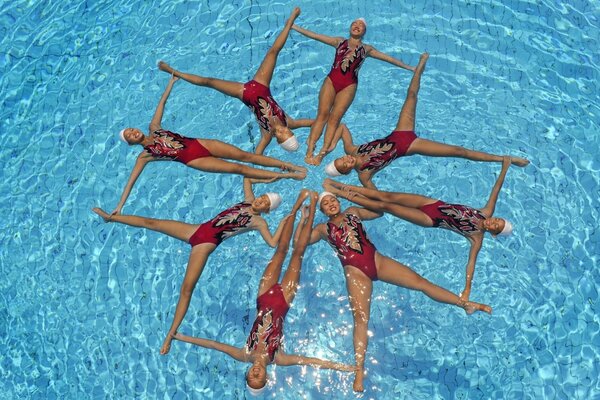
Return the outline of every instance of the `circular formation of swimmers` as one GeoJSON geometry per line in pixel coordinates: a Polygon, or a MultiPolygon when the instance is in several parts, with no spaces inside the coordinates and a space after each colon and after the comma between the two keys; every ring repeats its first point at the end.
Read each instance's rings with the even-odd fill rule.
{"type": "Polygon", "coordinates": [[[530,162],[524,158],[494,155],[417,137],[414,131],[417,97],[428,54],[422,54],[417,65],[412,67],[361,42],[367,30],[366,20],[360,18],[352,22],[348,38],[325,36],[294,25],[301,9],[295,7],[251,81],[244,83],[228,81],[181,72],[161,60],[158,68],[172,75],[150,122],[148,135],[136,128],[126,128],[118,134],[126,144],[143,146],[116,207],[110,214],[99,208],[92,209],[105,220],[157,231],[188,243],[192,246],[173,320],[160,350],[163,355],[168,353],[173,339],[220,351],[239,361],[251,363],[245,376],[248,388],[254,395],[264,389],[268,378],[267,365],[308,365],[354,373],[353,390],[363,392],[372,285],[377,280],[424,293],[433,300],[462,308],[469,314],[479,311],[491,313],[491,306],[470,301],[471,286],[477,257],[486,231],[493,236],[511,234],[512,226],[509,221],[494,216],[495,205],[510,165],[525,166],[530,162]],[[178,330],[186,314],[195,287],[210,256],[224,239],[256,229],[268,245],[275,248],[275,254],[266,264],[257,292],[257,313],[246,343],[239,348],[213,340],[183,335],[178,330]],[[322,240],[328,242],[336,251],[343,268],[353,320],[354,365],[315,358],[284,353],[282,346],[284,320],[298,289],[304,252],[308,246],[322,240]],[[201,171],[243,175],[244,199],[201,224],[121,214],[122,209],[136,181],[149,161],[178,161],[201,171]],[[385,212],[419,226],[447,228],[463,236],[471,243],[467,264],[464,290],[458,295],[430,282],[402,263],[380,253],[369,239],[362,221],[381,217],[385,212]],[[436,157],[458,157],[476,161],[499,162],[502,166],[485,207],[478,209],[416,194],[378,191],[372,180],[373,176],[397,158],[415,154],[436,157]],[[213,89],[239,99],[253,111],[260,128],[261,138],[253,154],[218,140],[189,138],[162,128],[163,111],[174,84],[179,79],[213,89]],[[372,57],[411,71],[413,75],[395,129],[388,136],[355,146],[350,131],[341,121],[355,97],[360,66],[367,57],[372,57]],[[287,115],[273,98],[269,87],[279,54],[292,30],[336,48],[334,62],[320,89],[316,118],[294,120],[287,115]],[[346,155],[330,162],[323,169],[331,177],[349,174],[354,169],[362,186],[347,185],[329,178],[324,180],[322,193],[301,189],[290,213],[282,219],[273,234],[261,215],[278,208],[282,196],[271,192],[256,197],[252,185],[258,182],[267,183],[286,178],[301,180],[306,177],[307,168],[262,155],[273,138],[287,151],[298,151],[300,144],[292,130],[300,127],[310,127],[305,159],[306,164],[319,165],[341,140],[346,155]],[[328,218],[327,222],[313,226],[317,208],[328,218]],[[288,266],[280,278],[291,241],[293,250],[288,266]],[[339,198],[347,199],[355,205],[343,210],[339,198]],[[322,148],[315,154],[315,147],[325,130],[322,148]],[[294,224],[299,210],[301,215],[299,222],[294,224]],[[271,171],[257,166],[275,168],[271,171]]]}

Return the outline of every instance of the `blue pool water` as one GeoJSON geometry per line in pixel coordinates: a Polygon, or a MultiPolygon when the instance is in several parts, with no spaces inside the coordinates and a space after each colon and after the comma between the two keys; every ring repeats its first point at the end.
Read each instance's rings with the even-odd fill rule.
{"type": "MultiPolygon", "coordinates": [[[[103,222],[89,210],[96,205],[111,210],[116,204],[137,154],[119,142],[116,133],[125,126],[146,127],[169,77],[157,70],[156,61],[162,58],[183,69],[243,82],[250,78],[294,5],[264,1],[204,2],[168,1],[90,2],[0,2],[0,123],[2,135],[0,197],[3,218],[0,250],[0,397],[10,399],[249,398],[244,386],[244,366],[219,353],[175,342],[168,357],[157,353],[171,321],[190,246],[153,232],[103,222]]],[[[494,314],[466,316],[460,309],[435,303],[423,295],[381,283],[374,287],[364,399],[600,399],[598,290],[600,130],[599,66],[600,6],[596,1],[411,2],[365,1],[349,8],[344,1],[300,1],[299,25],[328,35],[343,36],[354,17],[365,16],[370,24],[365,42],[414,66],[423,50],[432,54],[422,81],[417,114],[417,132],[423,137],[495,153],[526,156],[533,162],[526,168],[510,168],[496,211],[514,221],[517,233],[508,240],[486,240],[477,265],[472,299],[493,305],[494,314]]],[[[227,241],[211,256],[180,331],[241,346],[253,320],[257,282],[272,251],[252,233],[227,241]]],[[[285,350],[352,363],[351,317],[338,260],[323,242],[307,250],[300,290],[286,321],[285,350]]],[[[159,164],[147,167],[123,212],[193,222],[201,222],[242,197],[240,177],[204,174],[178,164],[159,164]]],[[[446,231],[421,229],[387,216],[366,225],[380,251],[407,264],[432,281],[457,292],[462,289],[467,252],[467,241],[446,231]]],[[[500,169],[499,165],[415,156],[397,161],[374,179],[381,189],[418,193],[482,207],[500,169]]],[[[179,81],[168,102],[163,125],[188,135],[222,139],[251,151],[258,140],[258,128],[250,112],[237,100],[179,81]]],[[[279,59],[271,90],[282,106],[294,117],[314,116],[319,87],[333,59],[333,49],[293,32],[279,59]]],[[[358,94],[345,120],[359,142],[385,135],[394,127],[411,73],[370,58],[362,67],[358,94]]],[[[353,399],[351,375],[290,366],[270,371],[275,379],[264,397],[282,399],[353,399]]],[[[303,186],[318,190],[324,173],[312,166],[305,182],[281,181],[268,187],[287,194],[283,206],[267,218],[273,227],[289,210],[296,192],[303,186]]],[[[287,154],[271,145],[267,154],[292,161],[302,153],[287,154]]]]}

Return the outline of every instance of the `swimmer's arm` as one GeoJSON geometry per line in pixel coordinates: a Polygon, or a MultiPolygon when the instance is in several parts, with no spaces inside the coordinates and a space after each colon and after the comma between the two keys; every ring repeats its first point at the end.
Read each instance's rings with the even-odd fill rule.
{"type": "Polygon", "coordinates": [[[471,245],[468,262],[466,268],[466,280],[465,287],[460,296],[464,300],[468,302],[471,291],[472,279],[473,279],[476,262],[478,254],[481,249],[482,245],[483,235],[479,235],[478,237],[473,238],[469,238],[471,245]]]}
{"type": "Polygon", "coordinates": [[[330,369],[350,372],[355,370],[355,366],[312,357],[308,357],[299,355],[277,353],[274,361],[276,365],[284,366],[299,365],[307,365],[318,368],[326,369],[330,369]]]}
{"type": "Polygon", "coordinates": [[[178,333],[174,335],[174,339],[189,343],[206,348],[216,350],[222,352],[239,361],[248,361],[246,353],[243,349],[208,339],[193,337],[178,333]]]}
{"type": "Polygon", "coordinates": [[[293,129],[305,127],[311,127],[314,122],[314,119],[295,119],[288,117],[287,116],[288,122],[288,128],[293,129]]]}
{"type": "Polygon", "coordinates": [[[164,107],[169,96],[175,81],[180,79],[172,75],[171,78],[157,106],[157,108],[152,119],[150,123],[149,129],[151,133],[161,128],[161,123],[164,111],[164,107]]]}
{"type": "Polygon", "coordinates": [[[357,215],[363,220],[370,220],[378,218],[382,216],[383,214],[382,212],[378,212],[370,210],[365,208],[359,207],[350,207],[344,212],[347,212],[352,213],[357,215]]]}
{"type": "Polygon", "coordinates": [[[372,181],[372,176],[373,174],[369,171],[365,172],[359,172],[358,174],[359,180],[364,187],[377,190],[377,188],[372,181]]]}
{"type": "Polygon", "coordinates": [[[489,218],[493,215],[498,197],[506,176],[508,170],[511,164],[511,159],[508,155],[503,157],[502,169],[498,178],[492,190],[488,201],[485,207],[480,210],[485,216],[489,218]]]}
{"type": "Polygon", "coordinates": [[[292,27],[292,29],[310,38],[321,42],[329,45],[335,47],[344,39],[340,37],[333,37],[321,34],[316,33],[301,27],[294,24],[292,27]]]}
{"type": "Polygon", "coordinates": [[[255,149],[255,154],[260,154],[261,156],[268,145],[269,145],[273,137],[272,135],[261,128],[261,138],[255,149]]]}
{"type": "Polygon", "coordinates": [[[131,173],[128,181],[124,189],[119,202],[115,209],[111,214],[120,214],[123,207],[130,194],[131,191],[138,178],[147,164],[148,162],[152,161],[152,158],[148,156],[144,151],[138,157],[131,173]]]}
{"type": "Polygon", "coordinates": [[[367,55],[373,58],[390,63],[391,64],[411,71],[415,71],[415,67],[409,65],[400,60],[381,52],[377,50],[372,46],[368,46],[367,51],[367,55]]]}
{"type": "Polygon", "coordinates": [[[243,182],[244,198],[246,202],[252,202],[255,198],[255,196],[251,179],[244,177],[243,182]]]}
{"type": "Polygon", "coordinates": [[[356,151],[358,146],[354,146],[352,136],[349,130],[345,124],[340,124],[337,129],[334,136],[337,137],[341,137],[346,154],[353,155],[356,151]]]}
{"type": "Polygon", "coordinates": [[[321,240],[322,239],[326,239],[326,231],[325,224],[319,224],[315,226],[311,232],[311,235],[309,240],[309,244],[313,244],[321,240]]]}
{"type": "Polygon", "coordinates": [[[278,226],[274,234],[272,236],[269,230],[266,221],[263,220],[257,223],[257,229],[263,238],[268,245],[273,248],[277,247],[283,228],[285,221],[291,216],[287,216],[283,217],[278,226]]]}

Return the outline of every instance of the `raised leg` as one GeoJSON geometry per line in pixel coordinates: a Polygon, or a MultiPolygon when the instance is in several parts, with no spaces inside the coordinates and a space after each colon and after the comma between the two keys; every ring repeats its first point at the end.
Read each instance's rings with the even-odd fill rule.
{"type": "Polygon", "coordinates": [[[171,220],[165,220],[129,215],[123,215],[119,214],[111,215],[99,208],[93,208],[92,210],[103,218],[107,222],[115,222],[131,226],[145,228],[162,233],[185,242],[189,242],[189,239],[199,226],[198,224],[192,224],[171,220]]]}
{"type": "Polygon", "coordinates": [[[307,219],[304,224],[300,225],[297,229],[301,229],[300,233],[295,244],[289,264],[281,283],[286,301],[291,304],[295,296],[300,278],[302,263],[305,251],[308,245],[310,238],[314,221],[317,198],[317,194],[313,191],[310,195],[311,201],[310,199],[309,213],[307,219]]]}
{"type": "Polygon", "coordinates": [[[415,127],[416,111],[418,92],[420,88],[420,80],[429,56],[429,53],[423,53],[420,57],[419,62],[414,71],[408,90],[406,98],[401,110],[395,130],[406,131],[414,131],[415,127]]]}
{"type": "MultiPolygon", "coordinates": [[[[259,285],[258,296],[262,295],[270,288],[279,281],[280,273],[288,251],[291,238],[292,237],[295,220],[295,214],[308,193],[307,191],[303,190],[300,193],[296,203],[290,215],[286,216],[286,220],[283,227],[275,253],[265,269],[259,285]]],[[[288,300],[288,304],[292,303],[288,300]]]]}
{"type": "Polygon", "coordinates": [[[260,66],[254,76],[254,80],[268,87],[269,87],[276,64],[279,53],[281,51],[285,44],[289,35],[291,28],[295,20],[300,14],[300,8],[296,7],[290,15],[282,31],[278,36],[271,47],[267,52],[260,66]]]}
{"type": "Polygon", "coordinates": [[[158,64],[158,68],[163,71],[169,73],[195,85],[207,87],[214,89],[226,95],[237,98],[241,100],[243,93],[243,84],[239,82],[229,81],[182,72],[175,69],[165,62],[161,60],[158,64]]]}

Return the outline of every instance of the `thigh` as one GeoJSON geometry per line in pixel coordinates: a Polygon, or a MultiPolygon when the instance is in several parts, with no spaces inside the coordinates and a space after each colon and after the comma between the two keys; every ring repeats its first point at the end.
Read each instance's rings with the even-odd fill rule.
{"type": "Polygon", "coordinates": [[[268,87],[269,87],[277,61],[277,53],[270,49],[266,54],[261,64],[255,74],[253,78],[256,81],[268,87]]]}
{"type": "Polygon", "coordinates": [[[343,116],[346,112],[352,103],[354,99],[357,87],[357,84],[352,84],[336,94],[330,113],[331,116],[341,120],[343,116]]]}
{"type": "Polygon", "coordinates": [[[424,280],[420,275],[407,266],[386,256],[377,253],[375,258],[376,262],[378,277],[380,280],[397,286],[404,287],[409,289],[418,290],[420,289],[424,280]]]}
{"type": "Polygon", "coordinates": [[[332,83],[328,76],[326,77],[322,85],[319,93],[318,106],[318,115],[328,115],[336,97],[336,93],[332,83]]]}
{"type": "Polygon", "coordinates": [[[237,147],[219,140],[205,139],[201,139],[201,144],[215,157],[231,159],[240,160],[245,159],[243,158],[249,154],[242,150],[237,147]]]}
{"type": "Polygon", "coordinates": [[[359,322],[368,323],[370,316],[370,309],[372,289],[372,281],[361,271],[356,268],[347,265],[344,269],[345,276],[350,305],[352,310],[355,322],[359,322]]]}
{"type": "Polygon", "coordinates": [[[242,98],[244,85],[240,82],[230,81],[214,78],[208,78],[206,86],[214,89],[228,96],[237,98],[241,100],[242,98]]]}
{"type": "Polygon", "coordinates": [[[200,225],[198,224],[190,224],[182,222],[170,220],[153,220],[152,226],[149,227],[149,229],[162,233],[185,242],[189,242],[190,238],[200,225]]]}
{"type": "Polygon", "coordinates": [[[406,154],[409,155],[417,154],[429,156],[434,157],[442,157],[456,155],[459,148],[455,146],[420,138],[416,138],[411,144],[408,149],[406,154]]]}

